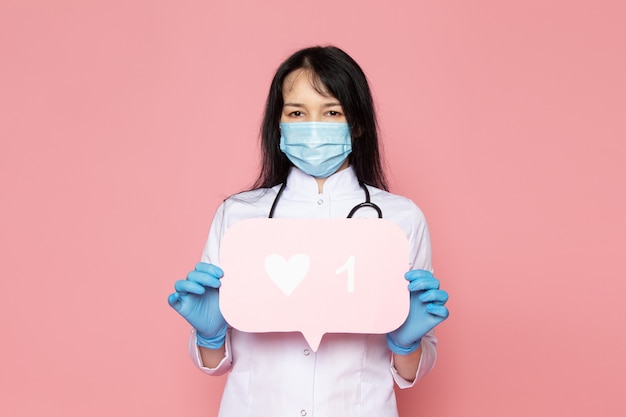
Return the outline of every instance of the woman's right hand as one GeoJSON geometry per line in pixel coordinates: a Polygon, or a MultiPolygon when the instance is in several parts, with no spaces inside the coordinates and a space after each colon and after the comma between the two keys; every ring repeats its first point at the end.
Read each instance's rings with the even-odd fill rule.
{"type": "Polygon", "coordinates": [[[169,305],[173,308],[196,329],[197,339],[197,345],[212,349],[217,349],[223,346],[226,334],[227,324],[219,308],[219,292],[220,280],[223,276],[222,269],[212,264],[201,262],[196,265],[195,269],[188,274],[186,280],[180,280],[175,283],[175,293],[169,295],[168,300],[169,305]]]}

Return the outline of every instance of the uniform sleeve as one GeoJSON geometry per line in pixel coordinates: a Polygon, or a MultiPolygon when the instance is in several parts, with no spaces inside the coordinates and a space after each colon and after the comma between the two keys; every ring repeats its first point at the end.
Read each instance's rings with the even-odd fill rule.
{"type": "MultiPolygon", "coordinates": [[[[222,203],[217,210],[212,222],[207,240],[201,258],[202,262],[211,263],[219,266],[219,244],[221,240],[224,229],[225,216],[224,215],[226,203],[222,203]]],[[[192,327],[188,345],[189,354],[194,364],[203,372],[209,375],[221,375],[229,371],[232,365],[232,351],[230,345],[230,330],[227,332],[225,344],[225,356],[216,368],[210,368],[204,367],[196,341],[196,332],[192,327]]]]}
{"type": "MultiPolygon", "coordinates": [[[[411,217],[412,227],[409,235],[410,263],[410,270],[419,269],[433,271],[432,264],[432,254],[430,238],[428,227],[422,211],[412,202],[414,213],[411,217]]],[[[421,340],[421,344],[422,352],[416,376],[413,381],[408,381],[400,376],[395,368],[393,361],[393,354],[391,361],[391,371],[394,379],[399,388],[403,389],[412,387],[419,380],[429,373],[434,367],[437,357],[437,340],[432,329],[421,340]]]]}
{"type": "Polygon", "coordinates": [[[208,368],[203,365],[198,346],[196,342],[196,334],[195,329],[192,328],[189,340],[189,354],[196,367],[206,374],[214,376],[218,376],[226,373],[232,368],[232,357],[230,345],[230,329],[227,333],[225,343],[225,356],[215,368],[208,368]]]}
{"type": "Polygon", "coordinates": [[[424,336],[421,341],[422,352],[415,379],[412,381],[408,381],[400,376],[395,368],[395,364],[393,362],[393,354],[391,361],[391,370],[393,378],[399,388],[404,389],[413,387],[417,382],[431,371],[435,364],[437,357],[436,346],[437,348],[437,340],[432,330],[424,336]]]}
{"type": "Polygon", "coordinates": [[[411,225],[408,237],[409,241],[409,270],[419,269],[433,271],[432,264],[432,251],[429,230],[424,214],[415,204],[411,202],[412,208],[412,215],[409,220],[411,225]]]}
{"type": "Polygon", "coordinates": [[[218,208],[211,224],[207,240],[204,247],[201,258],[202,262],[210,263],[219,266],[219,253],[220,243],[226,228],[225,227],[225,212],[226,202],[223,202],[218,208]]]}

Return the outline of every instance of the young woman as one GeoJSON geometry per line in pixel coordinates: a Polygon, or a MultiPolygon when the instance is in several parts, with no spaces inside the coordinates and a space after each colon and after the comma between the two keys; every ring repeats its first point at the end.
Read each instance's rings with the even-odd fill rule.
{"type": "MultiPolygon", "coordinates": [[[[436,357],[436,340],[431,330],[448,316],[446,292],[439,289],[439,281],[432,276],[430,239],[424,216],[417,206],[407,198],[389,193],[379,156],[377,126],[370,90],[364,73],[353,59],[337,47],[313,47],[298,51],[280,65],[271,84],[262,129],[263,167],[253,190],[234,195],[223,202],[214,218],[201,261],[182,281],[177,281],[168,302],[193,326],[189,346],[192,359],[203,372],[214,376],[229,372],[220,408],[219,417],[284,417],[293,416],[338,417],[398,417],[393,387],[395,382],[401,388],[408,388],[433,368],[436,357]],[[360,334],[326,334],[316,352],[312,352],[301,333],[246,333],[228,327],[218,307],[220,279],[225,274],[218,266],[220,241],[227,229],[241,219],[266,217],[287,218],[346,218],[353,207],[367,199],[379,206],[385,218],[399,225],[409,240],[410,254],[410,271],[406,273],[411,310],[403,326],[386,335],[360,334]]],[[[376,209],[366,208],[353,213],[354,217],[379,217],[376,209]]],[[[381,280],[399,278],[381,276],[381,280]]]]}

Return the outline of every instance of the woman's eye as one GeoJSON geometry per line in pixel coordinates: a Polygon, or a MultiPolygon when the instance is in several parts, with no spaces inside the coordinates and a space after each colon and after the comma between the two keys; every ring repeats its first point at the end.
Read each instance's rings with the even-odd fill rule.
{"type": "Polygon", "coordinates": [[[294,117],[298,117],[302,116],[302,112],[300,111],[294,111],[290,113],[289,112],[289,116],[294,117]]]}
{"type": "Polygon", "coordinates": [[[332,110],[327,112],[327,115],[331,117],[337,117],[342,115],[341,112],[332,110]]]}

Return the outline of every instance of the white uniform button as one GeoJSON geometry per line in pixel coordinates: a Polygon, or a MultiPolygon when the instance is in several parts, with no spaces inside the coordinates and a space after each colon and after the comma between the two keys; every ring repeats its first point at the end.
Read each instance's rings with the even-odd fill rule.
{"type": "Polygon", "coordinates": [[[307,414],[306,410],[302,409],[304,410],[301,410],[300,414],[302,415],[300,416],[306,416],[307,414]]]}
{"type": "Polygon", "coordinates": [[[310,355],[310,351],[309,349],[305,349],[303,352],[303,353],[305,356],[309,356],[310,355]]]}
{"type": "Polygon", "coordinates": [[[318,205],[322,205],[324,202],[324,200],[323,199],[319,199],[317,202],[318,205]]]}

